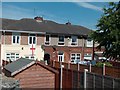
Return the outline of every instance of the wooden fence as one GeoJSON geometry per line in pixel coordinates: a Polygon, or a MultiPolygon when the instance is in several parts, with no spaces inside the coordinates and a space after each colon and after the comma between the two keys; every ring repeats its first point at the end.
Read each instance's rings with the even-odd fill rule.
{"type": "MultiPolygon", "coordinates": [[[[104,68],[103,70],[103,67],[92,66],[79,64],[75,64],[62,62],[62,64],[64,67],[64,69],[74,70],[82,72],[84,72],[84,69],[88,69],[90,72],[95,73],[101,75],[103,75],[103,72],[105,72],[106,77],[107,76],[110,76],[116,78],[120,78],[120,67],[113,67],[105,66],[105,70],[104,68]],[[106,71],[102,71],[104,70],[106,71]]],[[[51,64],[52,67],[56,68],[60,68],[60,63],[56,61],[52,61],[51,64]]]]}
{"type": "Polygon", "coordinates": [[[120,84],[120,78],[115,78],[107,76],[100,75],[88,72],[86,72],[86,78],[85,76],[86,80],[86,88],[119,88],[120,84]]]}
{"type": "MultiPolygon", "coordinates": [[[[115,78],[120,78],[120,68],[116,67],[107,67],[106,65],[105,69],[103,69],[103,67],[90,66],[86,65],[78,64],[74,64],[62,62],[63,67],[64,65],[62,72],[63,70],[62,75],[62,88],[66,90],[67,89],[73,90],[71,89],[76,88],[77,89],[82,88],[84,88],[84,77],[85,79],[84,74],[84,69],[88,69],[88,71],[90,71],[95,74],[97,74],[103,76],[109,76],[115,78]],[[103,70],[106,70],[105,71],[105,75],[103,75],[103,70]]],[[[60,72],[61,72],[60,67],[60,62],[54,61],[52,61],[50,66],[54,68],[55,69],[56,69],[60,72]]],[[[89,82],[89,89],[90,87],[92,88],[92,86],[90,86],[91,82],[90,84],[89,82]]],[[[102,82],[101,81],[96,84],[100,83],[101,86],[102,82]]],[[[59,74],[59,78],[60,80],[60,75],[62,74],[59,74]]],[[[97,77],[100,78],[102,77],[97,77]]],[[[117,85],[116,83],[115,85],[117,85]]],[[[89,76],[90,78],[90,75],[89,76]]]]}

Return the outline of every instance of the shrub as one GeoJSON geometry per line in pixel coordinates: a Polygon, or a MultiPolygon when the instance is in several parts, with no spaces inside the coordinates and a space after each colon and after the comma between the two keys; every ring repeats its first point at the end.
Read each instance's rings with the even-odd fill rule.
{"type": "Polygon", "coordinates": [[[95,66],[99,67],[103,67],[104,63],[106,66],[111,66],[113,65],[109,63],[111,62],[103,62],[105,63],[101,62],[98,62],[95,66]]]}

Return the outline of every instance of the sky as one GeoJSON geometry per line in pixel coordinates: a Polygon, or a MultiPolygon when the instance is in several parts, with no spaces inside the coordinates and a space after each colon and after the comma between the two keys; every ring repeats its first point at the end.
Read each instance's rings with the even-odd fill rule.
{"type": "Polygon", "coordinates": [[[34,18],[36,16],[42,16],[44,19],[49,20],[55,21],[55,22],[64,24],[65,23],[69,21],[70,22],[74,25],[80,25],[88,28],[93,30],[97,30],[96,25],[98,22],[98,21],[103,13],[102,8],[104,7],[108,7],[108,2],[2,2],[2,18],[16,19],[29,18],[34,18]]]}

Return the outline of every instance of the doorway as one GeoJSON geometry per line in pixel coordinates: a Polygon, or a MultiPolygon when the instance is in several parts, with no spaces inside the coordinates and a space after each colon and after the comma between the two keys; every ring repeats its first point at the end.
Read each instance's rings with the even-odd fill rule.
{"type": "Polygon", "coordinates": [[[48,66],[50,63],[50,54],[46,53],[45,55],[44,53],[44,61],[47,61],[48,66]]]}

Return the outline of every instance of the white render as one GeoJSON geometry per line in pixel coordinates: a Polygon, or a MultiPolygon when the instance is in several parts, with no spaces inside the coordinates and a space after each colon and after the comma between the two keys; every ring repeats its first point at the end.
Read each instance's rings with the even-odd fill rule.
{"type": "MultiPolygon", "coordinates": [[[[21,57],[26,58],[24,57],[32,55],[32,50],[30,50],[31,46],[29,45],[1,45],[1,58],[2,60],[6,60],[6,53],[18,53],[19,55],[19,59],[21,57]],[[22,49],[23,47],[23,51],[22,49]]],[[[42,50],[41,45],[36,45],[35,47],[34,54],[34,58],[35,56],[34,60],[37,60],[35,59],[39,60],[39,61],[44,59],[44,50],[42,50]]]]}

